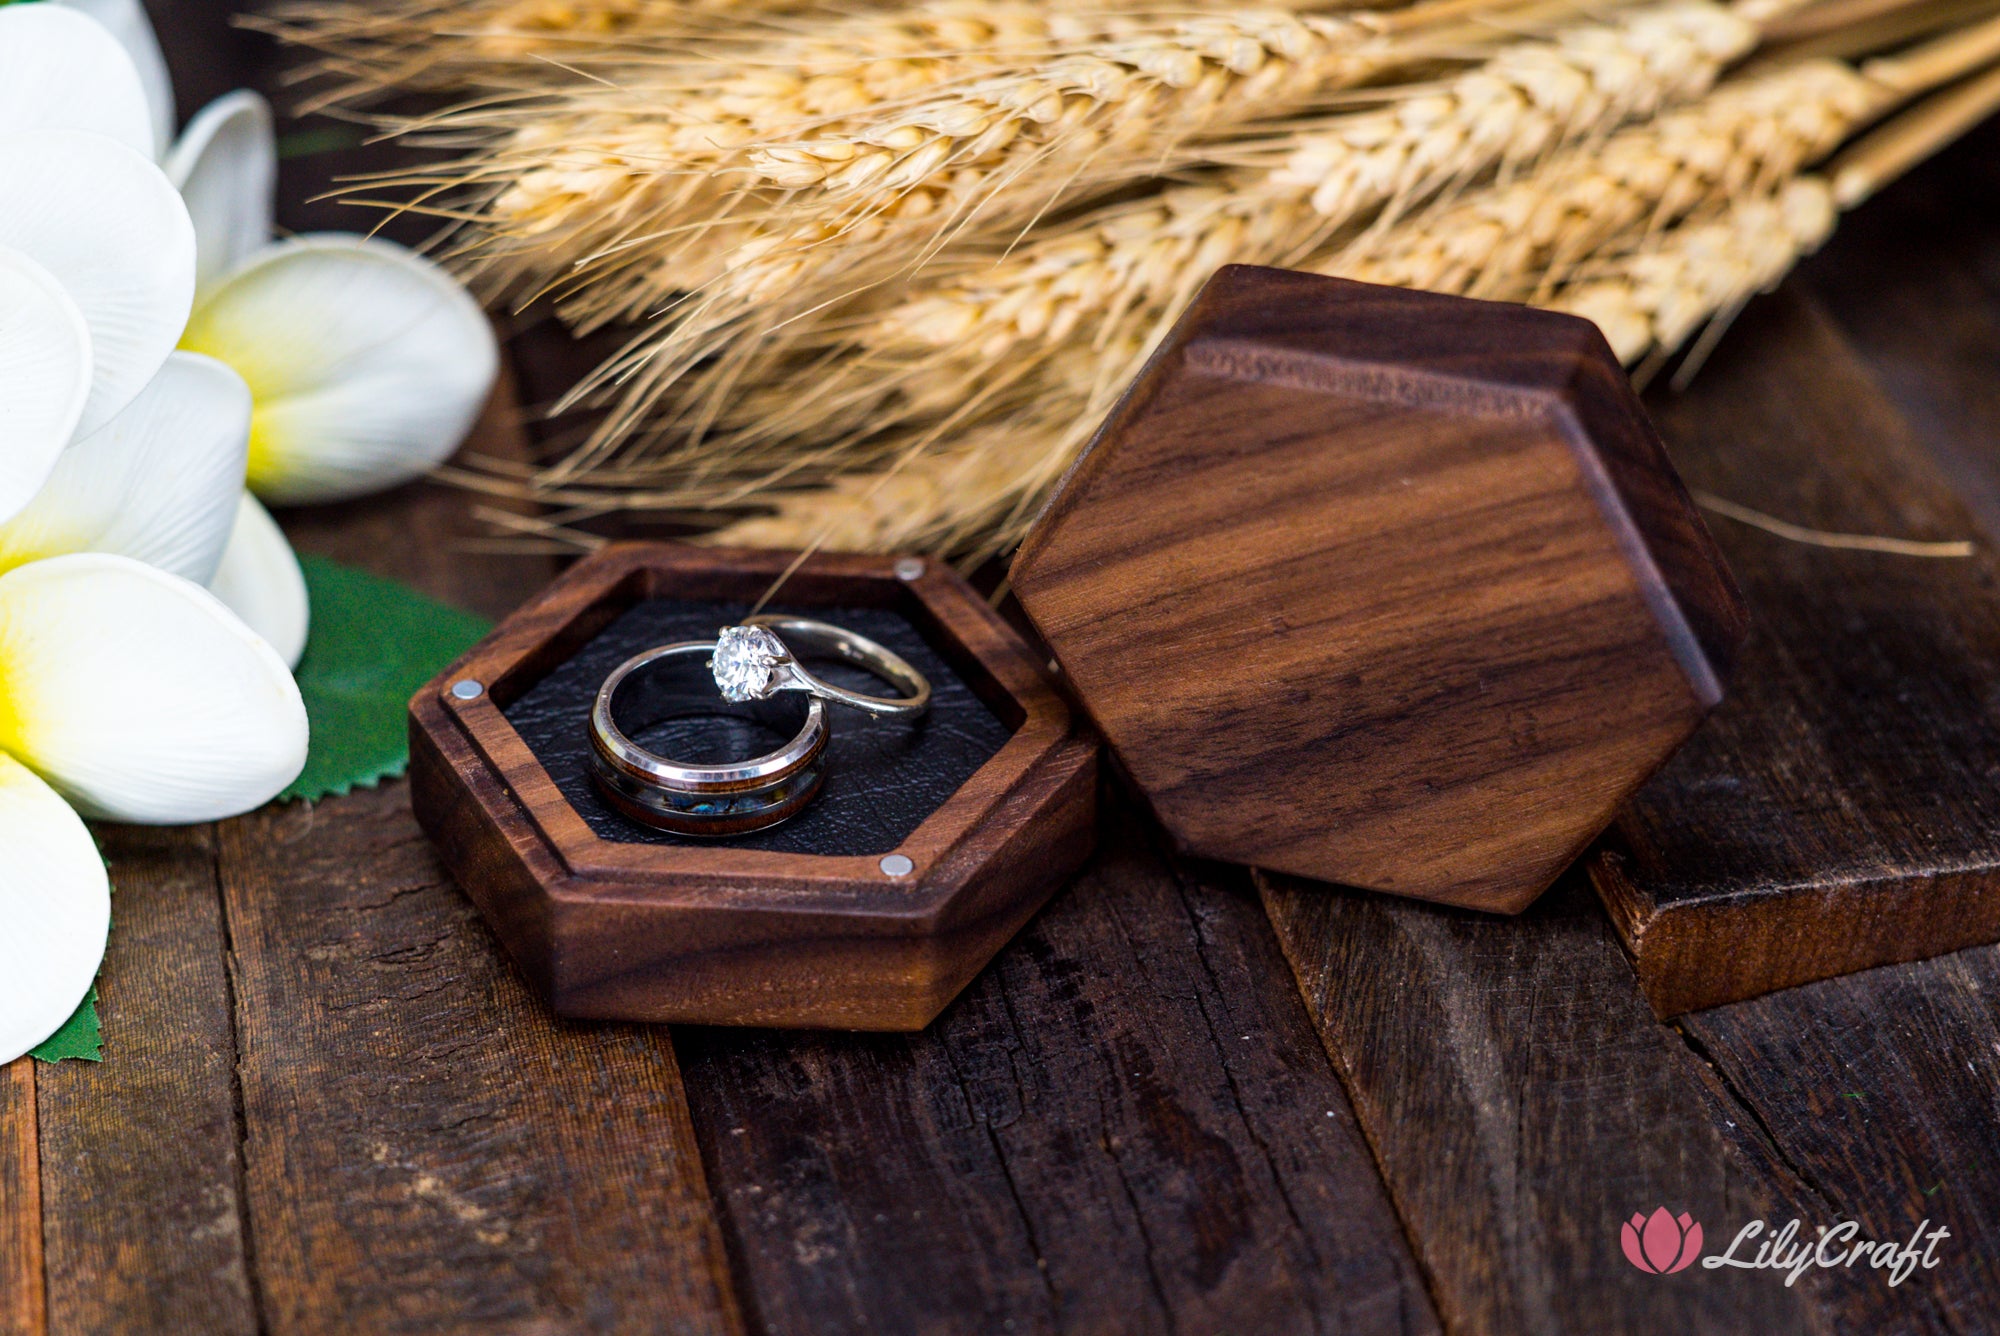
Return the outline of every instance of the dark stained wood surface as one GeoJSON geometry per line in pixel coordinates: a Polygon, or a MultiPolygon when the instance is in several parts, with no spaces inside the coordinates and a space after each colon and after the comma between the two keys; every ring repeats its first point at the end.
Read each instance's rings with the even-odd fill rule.
{"type": "Polygon", "coordinates": [[[1449,1329],[1462,1332],[1679,1332],[1946,1331],[1933,1306],[1933,1272],[1892,1292],[1873,1275],[1814,1271],[1791,1288],[1766,1272],[1693,1270],[1668,1278],[1627,1265],[1619,1250],[1620,1223],[1661,1206],[1704,1223],[1706,1251],[1720,1251],[1738,1227],[1753,1219],[1833,1224],[1840,1203],[1793,1172],[1762,1134],[1756,1118],[1711,1077],[1701,1054],[1648,1014],[1618,943],[1579,877],[1572,876],[1520,919],[1503,925],[1467,912],[1374,896],[1336,894],[1283,878],[1264,878],[1264,901],[1324,1039],[1337,1062],[1449,1329]]]}
{"type": "Polygon", "coordinates": [[[219,863],[236,959],[248,1218],[255,1233],[262,1322],[272,1331],[469,1332],[509,1324],[555,1330],[729,1333],[739,1329],[670,1042],[658,1030],[559,1023],[529,994],[464,897],[448,882],[409,813],[406,789],[397,784],[314,809],[294,803],[223,827],[219,863]]]}
{"type": "Polygon", "coordinates": [[[2000,347],[2000,231],[1992,223],[2000,208],[2000,124],[1988,124],[1844,220],[1834,244],[1803,267],[1793,283],[1815,295],[1916,437],[1945,471],[1955,494],[1989,532],[2000,533],[2000,376],[1994,375],[2000,347]]]}
{"type": "MultiPolygon", "coordinates": [[[[1593,872],[1657,1011],[1669,1015],[1879,964],[1918,958],[2000,938],[2000,729],[2000,559],[1990,547],[1963,561],[1809,547],[1721,518],[1714,525],[1751,602],[1756,621],[1731,699],[1621,814],[1593,872]]],[[[1926,539],[1967,538],[1977,524],[1831,323],[1806,297],[1787,292],[1753,308],[1689,393],[1660,401],[1660,422],[1691,485],[1815,529],[1926,539]]]]}
{"type": "MultiPolygon", "coordinates": [[[[1857,974],[1657,1024],[1604,914],[1573,880],[1513,922],[1355,893],[1272,889],[1259,906],[1229,872],[1173,860],[1113,791],[1099,857],[925,1034],[863,1037],[552,1022],[437,865],[394,786],[316,806],[274,809],[208,832],[104,832],[120,891],[102,1068],[0,1068],[0,1332],[437,1330],[1076,1331],[1824,1332],[1984,1332],[1998,1310],[1994,949],[1857,974]],[[1876,1275],[1640,1274],[1619,1254],[1618,1221],[1656,1205],[1697,1207],[1713,1250],[1744,1219],[1858,1220],[1885,1237],[1929,1215],[1953,1229],[1940,1266],[1889,1290],[1876,1275]]],[[[1954,447],[1960,497],[2000,480],[1990,369],[2000,355],[1990,185],[2000,126],[1869,206],[1790,291],[1820,295],[1839,328],[1813,334],[1857,351],[1926,448],[1954,447]],[[1920,284],[1922,304],[1899,308],[1899,283],[1920,284]]],[[[547,567],[468,554],[465,498],[420,487],[387,499],[285,517],[299,542],[496,615],[542,583],[547,567]]],[[[219,27],[220,3],[161,4],[169,48],[215,92],[262,69],[255,39],[219,27]]],[[[1723,354],[1779,360],[1799,396],[1855,393],[1852,358],[1799,367],[1764,305],[1723,354]]]]}
{"type": "MultiPolygon", "coordinates": [[[[670,1044],[652,1030],[561,1024],[533,996],[442,869],[410,812],[407,785],[399,782],[336,802],[271,808],[220,827],[217,872],[229,925],[238,1032],[246,1215],[255,1236],[260,1325],[277,1332],[476,1330],[508,1321],[574,1330],[732,1332],[740,1326],[670,1044]]],[[[552,570],[546,560],[475,556],[463,546],[475,531],[463,496],[427,483],[369,501],[286,516],[296,543],[412,581],[433,595],[498,616],[540,585],[552,570]]],[[[523,448],[505,388],[468,448],[505,455],[523,448]]]]}
{"type": "Polygon", "coordinates": [[[0,1336],[39,1336],[46,1328],[46,1317],[36,1091],[37,1067],[30,1058],[0,1066],[0,1336]]]}
{"type": "Polygon", "coordinates": [[[1202,856],[1492,911],[1517,913],[1554,880],[1718,701],[1744,627],[1741,600],[1599,330],[1571,316],[1270,269],[1228,265],[1211,278],[1049,503],[1010,568],[1013,587],[1126,771],[1182,846],[1202,856]]]}
{"type": "Polygon", "coordinates": [[[1080,878],[924,1035],[874,1038],[689,1029],[677,1035],[695,1120],[715,1181],[747,1307],[760,1330],[882,1332],[1112,1331],[1423,1333],[1438,1327],[1334,1072],[1319,1047],[1242,873],[1172,864],[1122,803],[1107,816],[1105,845],[1080,878]]]}
{"type": "Polygon", "coordinates": [[[121,1327],[242,1334],[258,1330],[242,1207],[241,1122],[237,1096],[238,1059],[213,827],[177,831],[107,826],[100,834],[115,884],[114,929],[100,991],[100,1014],[113,1060],[100,1064],[66,1063],[43,1069],[39,1077],[48,1303],[55,1330],[112,1331],[121,1327]]]}
{"type": "Polygon", "coordinates": [[[1942,1226],[1950,1232],[1933,1253],[1939,1265],[1910,1282],[1928,1289],[1945,1328],[1966,1333],[1991,1329],[2000,1282],[2000,1160],[1991,1152],[2000,1112],[2000,948],[1988,947],[1897,968],[1874,970],[1692,1015],[1682,1024],[1738,1098],[1757,1112],[1761,1129],[1794,1172],[1829,1196],[1841,1216],[1867,1222],[1869,1237],[1907,1239],[1942,1226]]]}

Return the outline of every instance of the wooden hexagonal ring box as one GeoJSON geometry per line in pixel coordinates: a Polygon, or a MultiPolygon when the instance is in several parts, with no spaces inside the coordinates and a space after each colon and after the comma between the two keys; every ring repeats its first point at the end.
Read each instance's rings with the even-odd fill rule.
{"type": "Polygon", "coordinates": [[[1747,622],[1741,597],[1622,370],[1595,325],[1568,315],[1270,269],[1230,266],[1212,278],[1061,485],[1013,562],[1012,585],[1125,771],[1188,851],[1304,877],[1507,913],[1523,909],[1567,866],[1717,703],[1747,622]]]}
{"type": "Polygon", "coordinates": [[[616,664],[656,644],[708,638],[739,617],[793,564],[793,554],[636,543],[609,548],[579,563],[416,695],[410,707],[412,804],[443,859],[533,984],[562,1016],[739,1025],[914,1031],[926,1025],[1079,866],[1094,843],[1097,741],[1046,681],[1037,655],[955,572],[922,559],[819,555],[792,572],[769,610],[820,617],[887,644],[927,674],[935,690],[929,715],[912,725],[834,712],[825,787],[813,805],[785,825],[739,839],[699,840],[657,832],[626,819],[599,798],[586,776],[587,714],[599,684],[616,664]]]}

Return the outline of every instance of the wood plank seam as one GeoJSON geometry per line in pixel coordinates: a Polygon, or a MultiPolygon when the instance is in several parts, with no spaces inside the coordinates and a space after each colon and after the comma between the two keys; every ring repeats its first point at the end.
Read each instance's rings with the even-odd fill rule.
{"type": "MultiPolygon", "coordinates": [[[[1021,1228],[1037,1261],[1037,1276],[1050,1302],[1052,1311],[1062,1311],[1062,1297],[1046,1265],[1046,1254],[1035,1227],[1033,1218],[1005,1147],[994,1124],[988,1120],[981,1128],[994,1156],[994,1161],[1007,1187],[1010,1199],[1021,1228]]],[[[944,1063],[970,1107],[974,1106],[970,1080],[949,1046],[941,1046],[940,1050],[944,1063]]],[[[1002,986],[998,991],[1011,1020],[1018,1025],[1021,1018],[1014,1006],[1009,990],[1002,986]]],[[[747,1273],[738,1280],[748,1293],[751,1278],[747,1273]]],[[[1157,1275],[1149,1274],[1156,1295],[1161,1294],[1157,1275]]]]}
{"type": "Polygon", "coordinates": [[[1864,1237],[1905,1239],[1940,1228],[1935,1268],[1921,1267],[1893,1292],[1877,1281],[1870,1289],[1897,1297],[1885,1323],[1847,1323],[1842,1329],[1948,1333],[1952,1336],[1992,1330],[1993,1295],[2000,1290],[2000,1232],[1991,1209],[2000,1181],[1990,1151],[1991,1113],[2000,1084],[2000,1013],[1992,1001],[2000,991],[2000,949],[1982,948],[1895,969],[1874,970],[1692,1015],[1683,1022],[1762,1114],[1794,1160],[1812,1167],[1817,1178],[1841,1188],[1840,1216],[1858,1222],[1864,1237]]]}
{"type": "Polygon", "coordinates": [[[0,1223],[14,1238],[0,1241],[7,1251],[0,1255],[0,1264],[12,1260],[13,1275],[0,1274],[0,1330],[7,1336],[44,1336],[47,1331],[46,1261],[43,1243],[35,1059],[26,1056],[0,1068],[0,1087],[13,1086],[11,1095],[0,1089],[0,1110],[11,1105],[16,1121],[11,1129],[0,1127],[0,1133],[10,1133],[7,1144],[0,1147],[0,1186],[18,1174],[13,1187],[18,1199],[7,1205],[6,1217],[0,1223]]]}
{"type": "MultiPolygon", "coordinates": [[[[2000,812],[1989,777],[2000,729],[1991,705],[2000,620],[1992,593],[2000,567],[1989,547],[1963,561],[1929,561],[1811,547],[1729,521],[1716,528],[1757,619],[1730,700],[1622,811],[1589,866],[1657,1016],[1698,1011],[1813,981],[1947,953],[2000,939],[2000,857],[1992,837],[2000,812]]],[[[1810,289],[1792,283],[1746,311],[1726,348],[1687,394],[1656,399],[1660,424],[1692,486],[1810,527],[1929,541],[1960,538],[1979,527],[1911,419],[1810,289]]]]}
{"type": "MultiPolygon", "coordinates": [[[[1868,1222],[1868,1213],[1833,1190],[1792,1155],[1760,1109],[1704,1042],[1679,1024],[1672,1024],[1694,1057],[1711,1097],[1729,1113],[1739,1132],[1754,1129],[1753,1150],[1767,1158],[1796,1184],[1812,1208],[1810,1217],[1798,1208],[1801,1203],[1793,1202],[1791,1212],[1772,1216],[1767,1222],[1773,1232],[1783,1228],[1785,1219],[1796,1217],[1804,1228],[1830,1228],[1839,1221],[1868,1222]]],[[[1903,1292],[1897,1331],[1949,1332],[1954,1336],[1969,1336],[1941,1312],[1936,1297],[1918,1284],[1903,1292]]],[[[1720,1231],[1708,1242],[1711,1250],[1724,1244],[1720,1231]]]]}
{"type": "Polygon", "coordinates": [[[689,1028],[678,1033],[704,1155],[747,1271],[746,1298],[763,1330],[886,1330],[1185,1331],[1233,1330],[1436,1336],[1436,1318],[1368,1153],[1347,1119],[1324,1116],[1347,1102],[1255,905],[1202,863],[1171,876],[1129,805],[1116,800],[1093,866],[924,1035],[856,1040],[799,1033],[739,1034],[689,1028]]]}
{"type": "Polygon", "coordinates": [[[1762,1142],[1762,1149],[1826,1208],[1830,1218],[1845,1218],[1836,1195],[1787,1152],[1781,1140],[1745,1091],[1740,1088],[1700,1038],[1678,1023],[1672,1023],[1668,1026],[1681,1040],[1701,1065],[1718,1097],[1726,1097],[1732,1113],[1755,1129],[1762,1142]]]}
{"type": "Polygon", "coordinates": [[[182,1330],[251,1336],[257,1331],[234,1162],[242,1151],[230,1091],[233,1069],[224,933],[211,825],[171,828],[106,824],[95,829],[115,887],[114,923],[98,992],[106,1037],[103,1063],[63,1062],[38,1072],[37,1109],[43,1181],[43,1243],[50,1328],[58,1332],[182,1330]]]}
{"type": "Polygon", "coordinates": [[[224,893],[220,833],[211,825],[208,836],[210,853],[223,936],[229,1045],[230,1093],[235,1138],[238,1151],[233,1174],[244,1264],[253,1315],[259,1332],[271,1330],[258,1260],[258,1246],[250,1213],[250,1198],[247,1177],[249,1149],[241,1053],[241,1017],[239,1009],[239,964],[235,945],[234,926],[227,897],[224,893]]]}
{"type": "Polygon", "coordinates": [[[1379,1177],[1383,1182],[1390,1209],[1397,1222],[1434,1311],[1442,1317],[1451,1310],[1450,1297],[1441,1278],[1434,1273],[1421,1237],[1389,1172],[1385,1149],[1379,1142],[1375,1122],[1359,1116],[1361,1094],[1341,1050],[1331,1043],[1326,1030],[1318,1021],[1322,1009],[1307,981],[1305,965],[1293,950],[1293,941],[1270,916],[1269,899],[1260,889],[1259,902],[1266,920],[1292,973],[1294,987],[1308,1013],[1314,1019],[1313,1030],[1332,1067],[1351,1108],[1356,1111],[1355,1120],[1379,1177]]]}
{"type": "MultiPolygon", "coordinates": [[[[1193,899],[1199,888],[1185,875],[1182,863],[1168,847],[1161,831],[1150,824],[1147,828],[1147,841],[1172,878],[1188,916],[1195,943],[1195,954],[1220,994],[1228,986],[1214,968],[1205,941],[1194,920],[1193,899]]],[[[1279,1196],[1302,1235],[1307,1234],[1305,1222],[1294,1202],[1267,1143],[1246,1120],[1246,1130],[1271,1170],[1279,1196]]],[[[1211,1039],[1215,1041],[1225,1080],[1240,1107],[1248,1107],[1219,1041],[1220,1032],[1203,999],[1197,998],[1197,1003],[1207,1021],[1211,1039]]],[[[1408,1222],[1397,1207],[1385,1177],[1379,1155],[1371,1143],[1369,1150],[1378,1177],[1412,1257],[1420,1256],[1408,1222]]],[[[1329,1049],[1328,1057],[1351,1111],[1354,1093],[1337,1057],[1329,1049]]],[[[1437,1298],[1428,1277],[1423,1277],[1427,1294],[1435,1309],[1437,1298]]],[[[1322,1049],[1328,1049],[1323,1036],[1315,1025],[1313,1032],[1322,1049]]],[[[1299,990],[1299,976],[1294,965],[1292,983],[1295,991],[1299,990]]],[[[1301,995],[1301,1003],[1310,1012],[1310,1002],[1301,995]]],[[[1283,952],[1283,944],[1273,929],[1273,937],[1283,952]]],[[[1266,916],[1263,921],[1268,928],[1270,922],[1266,916]]]]}
{"type": "MultiPolygon", "coordinates": [[[[1197,959],[1219,997],[1226,996],[1231,985],[1216,968],[1196,908],[1204,887],[1188,874],[1187,861],[1173,851],[1165,831],[1152,820],[1141,825],[1143,843],[1171,878],[1197,959]]],[[[1371,1143],[1368,1149],[1377,1182],[1416,1269],[1432,1312],[1441,1311],[1432,1281],[1423,1271],[1420,1252],[1409,1222],[1397,1206],[1377,1150],[1371,1143]]],[[[1258,1131],[1253,1119],[1243,1118],[1246,1134],[1263,1159],[1279,1198],[1300,1236],[1310,1246],[1311,1232],[1268,1141],[1258,1131]]],[[[1198,995],[1195,1000],[1224,1080],[1238,1109],[1247,1114],[1252,1102],[1246,1099],[1226,1050],[1224,1028],[1210,1010],[1207,998],[1198,995]]],[[[1346,1106],[1347,1122],[1357,1125],[1361,1122],[1353,1113],[1354,1092],[1338,1058],[1328,1049],[1323,1034],[1309,1021],[1308,1027],[1328,1058],[1346,1106]]],[[[1227,870],[1242,882],[1241,891],[1260,904],[1255,919],[1263,925],[1283,955],[1284,944],[1264,913],[1247,869],[1231,867],[1227,870]]],[[[1293,993],[1299,992],[1299,976],[1295,966],[1291,969],[1293,993]]],[[[1310,1018],[1313,1009],[1302,995],[1299,1002],[1310,1018]]],[[[1317,1255],[1313,1259],[1324,1266],[1338,1261],[1317,1255]]]]}
{"type": "MultiPolygon", "coordinates": [[[[1743,1272],[1717,1273],[1705,1284],[1655,1290],[1615,1259],[1620,1213],[1660,1205],[1690,1210],[1710,1228],[1709,1251],[1724,1251],[1739,1228],[1761,1219],[1774,1232],[1796,1218],[1806,1233],[1852,1219],[1867,1232],[1893,1213],[1867,1201],[1864,1183],[1836,1193],[1825,1175],[1808,1172],[1717,1054],[1683,1034],[1641,1068],[1615,1069],[1619,1057],[1559,1005],[1547,1026],[1537,1017],[1537,990],[1509,996],[1500,981],[1534,955],[1559,949],[1568,923],[1573,969],[1545,971],[1543,983],[1586,991],[1594,1017],[1607,1005],[1635,1020],[1645,1012],[1601,908],[1573,882],[1560,893],[1561,903],[1509,925],[1450,923],[1437,911],[1375,897],[1318,891],[1261,877],[1266,909],[1312,1015],[1332,1018],[1320,1032],[1406,1229],[1425,1243],[1417,1262],[1450,1332],[1661,1329],[1652,1319],[1667,1319],[1693,1330],[1957,1332],[1948,1304],[1952,1273],[1894,1290],[1868,1271],[1814,1271],[1775,1290],[1743,1272]],[[1351,1004],[1355,962],[1393,955],[1391,935],[1414,927],[1424,919],[1445,949],[1431,965],[1452,979],[1471,974],[1479,1003],[1497,1008],[1479,1035],[1438,1040],[1450,1071],[1431,1079],[1410,1075],[1424,1054],[1380,1046],[1400,1011],[1355,1013],[1351,1004]],[[1417,1089],[1425,1096],[1481,1105],[1494,1098],[1516,1134],[1492,1149],[1476,1133],[1458,1138],[1460,1160],[1440,1162],[1406,1121],[1417,1089]],[[1591,1113],[1579,1122],[1574,1101],[1531,1105],[1532,1088],[1564,1073],[1595,1082],[1591,1113]],[[1454,1190],[1480,1198],[1483,1224],[1456,1231],[1440,1224],[1462,1205],[1454,1190]],[[1636,1088],[1623,1117],[1613,1106],[1638,1070],[1656,1074],[1653,1094],[1636,1088]],[[1531,1120],[1552,1120],[1587,1137],[1577,1144],[1557,1143],[1531,1120]],[[1493,1061],[1502,1086],[1488,1089],[1460,1063],[1493,1061]],[[1468,1181],[1463,1156],[1490,1171],[1468,1181]],[[1672,1145],[1651,1152],[1648,1138],[1660,1134],[1672,1145]],[[1634,1326],[1603,1325],[1620,1310],[1634,1326]]],[[[1631,1055],[1655,1047],[1627,1031],[1614,1045],[1631,1055]]],[[[1707,1014],[1738,1022],[1751,1002],[1707,1014]]],[[[1408,1002],[1424,1006],[1425,980],[1414,979],[1408,1002]]]]}
{"type": "Polygon", "coordinates": [[[27,1310],[29,1331],[49,1331],[47,1301],[48,1290],[47,1255],[44,1234],[45,1215],[41,1185],[42,1176],[39,1149],[38,1081],[33,1057],[22,1061],[21,1082],[24,1088],[25,1127],[23,1137],[26,1143],[24,1161],[26,1179],[23,1206],[29,1287],[27,1310]]]}

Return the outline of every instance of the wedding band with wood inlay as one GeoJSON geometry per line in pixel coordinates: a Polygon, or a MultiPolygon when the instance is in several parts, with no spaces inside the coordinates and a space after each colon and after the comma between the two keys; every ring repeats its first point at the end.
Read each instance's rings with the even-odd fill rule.
{"type": "Polygon", "coordinates": [[[803,717],[790,740],[775,751],[740,762],[698,764],[670,759],[637,744],[632,737],[671,719],[735,716],[741,712],[707,694],[693,695],[673,691],[672,669],[687,661],[708,659],[718,651],[717,642],[694,641],[653,648],[628,660],[605,678],[590,715],[590,770],[602,795],[620,813],[649,826],[683,835],[720,837],[746,834],[776,826],[809,806],[823,784],[828,731],[824,704],[817,696],[806,696],[801,710],[788,701],[748,702],[766,725],[780,726],[780,720],[761,715],[803,717]]]}

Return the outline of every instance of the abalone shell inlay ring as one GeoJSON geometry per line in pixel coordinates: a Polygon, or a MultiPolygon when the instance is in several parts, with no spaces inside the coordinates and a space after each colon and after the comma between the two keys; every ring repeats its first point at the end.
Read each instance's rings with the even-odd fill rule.
{"type": "Polygon", "coordinates": [[[791,818],[811,803],[823,784],[828,731],[824,705],[818,697],[753,705],[760,721],[783,731],[796,727],[796,734],[778,750],[740,762],[698,764],[666,758],[635,743],[631,736],[669,719],[715,717],[741,713],[707,695],[677,694],[673,689],[671,668],[715,655],[717,642],[695,641],[656,647],[625,661],[604,680],[590,713],[590,772],[604,798],[622,814],[654,828],[691,836],[734,836],[767,829],[791,818]]]}
{"type": "Polygon", "coordinates": [[[899,655],[870,639],[825,622],[802,617],[767,615],[748,618],[743,624],[722,629],[711,665],[716,684],[726,699],[736,702],[767,700],[781,692],[802,691],[816,699],[844,705],[875,716],[915,718],[926,712],[932,693],[928,680],[899,655]],[[903,694],[896,697],[870,696],[830,684],[805,669],[793,652],[793,646],[852,664],[885,681],[903,694]]]}

